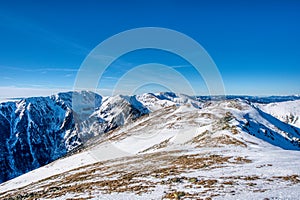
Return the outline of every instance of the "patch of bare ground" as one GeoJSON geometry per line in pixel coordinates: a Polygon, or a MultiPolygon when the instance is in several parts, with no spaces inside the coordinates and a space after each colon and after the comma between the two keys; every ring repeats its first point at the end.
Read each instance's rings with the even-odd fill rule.
{"type": "Polygon", "coordinates": [[[222,164],[229,163],[230,156],[225,157],[218,155],[213,155],[205,156],[197,154],[193,154],[195,155],[185,155],[177,157],[173,162],[172,160],[172,165],[175,165],[180,168],[191,169],[197,169],[206,168],[210,167],[214,165],[218,165],[222,164]]]}
{"type": "Polygon", "coordinates": [[[286,181],[291,183],[292,184],[296,184],[300,183],[300,179],[299,175],[293,174],[295,175],[279,176],[274,176],[269,178],[257,176],[258,175],[238,176],[233,176],[219,177],[224,181],[221,181],[221,186],[218,187],[230,187],[233,185],[245,185],[248,187],[244,189],[257,193],[262,193],[270,189],[266,188],[261,188],[256,181],[268,183],[266,182],[272,182],[280,180],[281,181],[286,181]]]}
{"type": "Polygon", "coordinates": [[[197,189],[193,192],[188,192],[178,191],[174,189],[169,190],[171,191],[165,192],[167,194],[163,196],[163,199],[211,199],[212,197],[219,196],[219,194],[217,194],[217,189],[218,191],[219,184],[218,180],[214,179],[202,179],[204,178],[199,179],[195,177],[177,177],[169,179],[163,183],[161,184],[168,184],[176,188],[176,185],[172,185],[175,184],[183,184],[185,188],[192,188],[197,189]]]}
{"type": "MultiPolygon", "coordinates": [[[[191,177],[181,176],[182,173],[201,170],[207,170],[215,168],[224,167],[228,164],[238,164],[251,162],[245,158],[216,155],[198,154],[184,155],[184,151],[175,151],[160,152],[141,155],[93,164],[68,171],[59,175],[56,175],[11,192],[0,195],[0,199],[27,199],[50,198],[64,197],[65,194],[72,194],[78,198],[88,196],[84,199],[92,198],[95,192],[101,194],[122,193],[129,192],[138,195],[146,193],[151,193],[157,185],[168,186],[170,189],[166,191],[164,198],[179,199],[199,199],[204,196],[212,197],[218,195],[218,189],[224,185],[230,185],[230,183],[221,182],[216,179],[201,177],[191,177]],[[183,184],[182,188],[193,188],[201,191],[194,193],[180,193],[180,191],[171,191],[177,188],[178,184],[183,184]]],[[[245,180],[252,180],[255,178],[244,177],[245,180]]]]}
{"type": "Polygon", "coordinates": [[[213,134],[209,131],[207,130],[203,132],[198,135],[191,140],[186,142],[186,144],[190,143],[195,144],[200,143],[203,138],[203,137],[213,134]]]}
{"type": "MultiPolygon", "coordinates": [[[[26,199],[49,198],[54,198],[61,197],[68,193],[75,194],[87,194],[93,191],[98,191],[104,194],[129,192],[137,194],[140,194],[148,192],[155,187],[155,183],[145,180],[135,179],[136,174],[128,173],[116,179],[103,180],[93,181],[87,181],[81,182],[75,181],[71,184],[66,183],[56,184],[52,184],[51,186],[43,187],[44,189],[33,192],[28,193],[24,192],[17,192],[17,194],[6,195],[3,199],[26,199]]],[[[77,176],[76,174],[68,178],[69,179],[76,178],[77,176]]],[[[89,199],[88,197],[84,199],[89,199]]]]}
{"type": "Polygon", "coordinates": [[[203,136],[200,138],[193,138],[196,139],[191,142],[195,143],[198,142],[197,148],[208,147],[219,147],[223,145],[232,145],[236,146],[247,147],[247,144],[235,138],[228,135],[224,135],[216,136],[214,137],[210,135],[205,135],[207,136],[203,136]]]}
{"type": "Polygon", "coordinates": [[[286,181],[289,181],[294,184],[300,183],[300,179],[299,175],[295,174],[291,175],[283,176],[273,176],[274,179],[278,179],[286,181]]]}
{"type": "MultiPolygon", "coordinates": [[[[213,132],[206,130],[195,137],[191,140],[185,143],[196,144],[197,144],[196,148],[209,147],[218,147],[229,145],[239,146],[243,147],[247,147],[247,145],[245,142],[238,139],[232,136],[224,134],[222,135],[215,136],[213,132]]],[[[227,130],[229,131],[234,135],[240,134],[239,133],[239,131],[236,126],[229,125],[229,122],[234,119],[234,117],[231,112],[226,112],[224,117],[220,118],[213,126],[214,133],[215,132],[223,130],[227,130]]]]}
{"type": "Polygon", "coordinates": [[[250,175],[248,176],[233,176],[219,177],[226,180],[241,180],[250,181],[262,179],[258,176],[256,175],[250,175]]]}
{"type": "Polygon", "coordinates": [[[176,200],[183,199],[189,199],[206,200],[212,200],[213,197],[218,196],[220,195],[215,194],[211,194],[210,197],[201,198],[201,196],[206,196],[205,192],[197,193],[198,194],[193,194],[186,192],[179,191],[175,190],[175,191],[168,192],[167,194],[162,197],[162,199],[172,199],[176,200]]]}
{"type": "Polygon", "coordinates": [[[234,160],[236,164],[239,164],[250,163],[253,161],[249,159],[246,159],[248,158],[237,156],[239,157],[235,157],[234,160]]]}
{"type": "Polygon", "coordinates": [[[231,130],[230,128],[231,133],[235,135],[239,134],[239,132],[235,126],[231,126],[231,130]]]}
{"type": "Polygon", "coordinates": [[[255,145],[259,145],[260,144],[247,140],[245,140],[245,142],[255,145]]]}
{"type": "Polygon", "coordinates": [[[199,198],[199,194],[192,194],[187,192],[179,191],[176,190],[174,191],[169,192],[165,195],[164,195],[162,199],[170,199],[174,200],[185,199],[190,199],[203,200],[201,199],[205,200],[209,200],[211,199],[210,197],[204,198],[199,198]]]}
{"type": "Polygon", "coordinates": [[[227,135],[223,135],[221,136],[220,136],[216,138],[215,137],[216,142],[221,144],[228,145],[233,145],[238,146],[247,147],[247,145],[239,140],[235,138],[231,137],[227,135]]]}
{"type": "Polygon", "coordinates": [[[198,117],[203,118],[212,119],[216,119],[217,118],[215,114],[209,113],[200,113],[198,117]]]}
{"type": "Polygon", "coordinates": [[[255,167],[257,168],[270,167],[274,165],[271,164],[263,164],[261,165],[255,167]]]}
{"type": "Polygon", "coordinates": [[[158,144],[152,146],[138,153],[143,153],[147,152],[151,150],[156,150],[161,149],[167,147],[171,138],[170,138],[166,140],[165,140],[162,142],[158,144]]]}
{"type": "Polygon", "coordinates": [[[212,199],[217,196],[219,196],[221,195],[217,193],[217,189],[213,188],[206,188],[199,190],[199,188],[197,192],[189,192],[179,191],[176,189],[171,189],[170,191],[166,192],[165,192],[166,194],[161,198],[164,199],[187,199],[204,200],[208,200],[212,199]]]}
{"type": "Polygon", "coordinates": [[[242,190],[247,190],[253,192],[264,192],[268,190],[260,187],[262,186],[257,186],[256,180],[264,180],[256,175],[252,175],[250,176],[235,176],[221,177],[217,179],[200,177],[177,177],[171,178],[161,184],[168,184],[174,187],[171,188],[178,188],[177,186],[181,184],[185,186],[183,187],[189,189],[193,188],[195,190],[187,190],[190,191],[195,191],[193,192],[187,193],[173,189],[167,192],[164,198],[167,199],[213,199],[213,197],[223,195],[226,193],[229,193],[233,195],[237,193],[244,191],[242,190]],[[244,188],[234,188],[239,185],[239,186],[244,185],[244,188]]]}
{"type": "Polygon", "coordinates": [[[232,108],[240,110],[243,110],[243,108],[238,100],[231,100],[227,101],[230,103],[226,106],[229,108],[232,108]]]}

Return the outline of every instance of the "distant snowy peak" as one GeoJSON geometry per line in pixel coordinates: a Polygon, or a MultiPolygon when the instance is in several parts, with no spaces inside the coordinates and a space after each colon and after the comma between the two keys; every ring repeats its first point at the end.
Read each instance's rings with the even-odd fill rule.
{"type": "Polygon", "coordinates": [[[102,103],[96,111],[89,117],[89,121],[93,124],[91,131],[95,134],[100,134],[116,128],[132,121],[138,118],[143,115],[148,114],[150,111],[142,103],[137,100],[135,96],[131,96],[117,95],[119,96],[108,97],[104,99],[102,103]],[[98,127],[98,131],[97,128],[95,128],[98,127]]]}
{"type": "MultiPolygon", "coordinates": [[[[47,97],[32,97],[10,102],[0,103],[0,168],[0,182],[8,180],[44,165],[65,155],[83,145],[92,138],[116,129],[122,126],[132,127],[136,125],[137,130],[147,130],[153,134],[157,134],[161,130],[167,129],[168,134],[175,134],[174,130],[181,132],[181,128],[185,127],[187,131],[191,131],[190,126],[198,127],[200,123],[210,126],[224,126],[224,128],[240,129],[246,133],[285,149],[300,149],[300,129],[293,126],[299,126],[300,100],[282,102],[283,99],[292,99],[281,97],[277,99],[273,97],[264,99],[263,102],[274,102],[266,104],[258,104],[259,99],[255,98],[241,97],[223,99],[215,96],[212,101],[206,97],[194,97],[182,94],[176,94],[171,92],[151,93],[130,96],[120,95],[109,97],[104,97],[93,92],[86,91],[61,93],[47,97]],[[229,124],[228,120],[233,120],[235,124],[229,124]]],[[[220,129],[210,129],[211,132],[220,129]]],[[[158,142],[152,141],[154,145],[158,142]]],[[[136,144],[132,139],[132,144],[136,144]]]]}
{"type": "Polygon", "coordinates": [[[294,101],[290,101],[280,102],[265,104],[256,104],[259,108],[265,112],[270,114],[275,117],[284,122],[300,128],[300,100],[296,100],[294,101]]]}
{"type": "MultiPolygon", "coordinates": [[[[259,96],[246,96],[234,95],[233,95],[226,96],[226,99],[241,99],[246,100],[253,103],[259,103],[266,104],[279,102],[292,101],[296,100],[300,100],[300,96],[298,95],[280,96],[269,96],[265,97],[259,96]]],[[[198,97],[200,98],[209,99],[213,99],[213,97],[198,97]]]]}
{"type": "Polygon", "coordinates": [[[151,111],[155,111],[169,106],[178,106],[182,105],[189,104],[196,108],[201,108],[202,102],[198,100],[194,97],[182,94],[177,94],[170,92],[165,92],[163,93],[148,93],[140,95],[137,96],[137,100],[138,100],[146,107],[151,111]]]}

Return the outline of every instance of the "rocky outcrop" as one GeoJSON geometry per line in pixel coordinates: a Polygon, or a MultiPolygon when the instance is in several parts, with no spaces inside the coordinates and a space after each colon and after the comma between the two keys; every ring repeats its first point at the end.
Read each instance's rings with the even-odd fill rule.
{"type": "Polygon", "coordinates": [[[111,130],[119,126],[148,112],[141,104],[140,107],[131,104],[131,101],[124,97],[106,99],[104,106],[102,106],[102,97],[96,93],[82,91],[84,92],[74,92],[60,93],[56,95],[48,97],[36,97],[23,99],[17,102],[0,103],[0,169],[0,182],[3,182],[49,163],[63,156],[70,151],[76,148],[91,137],[98,135],[111,130]]]}

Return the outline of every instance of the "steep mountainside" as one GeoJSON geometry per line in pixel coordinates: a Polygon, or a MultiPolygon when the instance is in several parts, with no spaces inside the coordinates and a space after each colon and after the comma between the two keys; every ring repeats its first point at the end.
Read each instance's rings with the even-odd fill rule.
{"type": "Polygon", "coordinates": [[[280,102],[265,104],[259,104],[257,105],[260,109],[269,114],[275,117],[284,122],[300,128],[300,104],[300,100],[296,100],[294,101],[290,101],[280,102]]]}
{"type": "MultiPolygon", "coordinates": [[[[0,177],[1,182],[11,179],[51,162],[81,147],[98,145],[96,136],[117,129],[113,134],[121,134],[115,138],[124,138],[125,142],[120,139],[115,145],[121,145],[119,149],[127,146],[129,140],[131,144],[129,154],[137,153],[151,147],[152,143],[157,145],[171,138],[171,135],[178,132],[189,133],[190,127],[186,125],[201,127],[220,127],[224,130],[231,129],[235,132],[238,128],[243,132],[251,135],[284,149],[299,150],[299,128],[293,126],[293,121],[289,124],[277,119],[278,116],[265,109],[267,104],[252,103],[250,99],[208,100],[204,98],[192,97],[183,94],[165,93],[154,94],[150,93],[136,96],[125,96],[103,97],[91,92],[67,92],[48,97],[34,97],[0,104],[0,164],[1,168],[0,177]],[[138,131],[139,138],[149,138],[150,142],[140,143],[130,136],[136,134],[130,127],[135,127],[136,123],[140,123],[138,131]],[[187,115],[179,116],[166,112],[174,110],[180,113],[180,109],[188,109],[187,115]],[[234,119],[235,123],[227,127],[226,123],[234,119]],[[161,137],[159,133],[165,130],[168,134],[161,137]],[[202,124],[202,120],[207,121],[205,125],[202,124]],[[202,112],[198,116],[197,112],[202,112]],[[143,129],[143,134],[139,133],[143,129]],[[184,126],[184,132],[181,131],[184,126]],[[117,131],[121,130],[122,134],[117,131]]],[[[282,102],[277,104],[279,108],[274,110],[284,109],[290,107],[282,102]]],[[[292,101],[295,107],[299,102],[292,101]]],[[[295,118],[299,115],[294,114],[295,118]]],[[[216,132],[213,128],[212,133],[216,132]]],[[[270,99],[274,102],[274,98],[270,99]]],[[[258,102],[256,98],[254,102],[258,102]]]]}
{"type": "Polygon", "coordinates": [[[0,164],[1,168],[0,175],[0,182],[5,181],[47,164],[52,161],[63,156],[67,153],[80,146],[83,142],[96,135],[98,135],[113,129],[148,112],[147,109],[133,103],[134,97],[127,98],[122,96],[114,98],[107,98],[102,102],[101,96],[91,92],[70,92],[62,93],[49,97],[36,97],[24,99],[14,102],[0,103],[0,164]],[[75,104],[72,100],[76,100],[75,104]]]}
{"type": "MultiPolygon", "coordinates": [[[[299,161],[300,151],[289,151],[300,149],[298,138],[299,129],[283,122],[269,114],[259,109],[257,105],[245,100],[236,99],[232,100],[194,102],[192,97],[186,102],[185,97],[178,95],[171,97],[161,98],[161,94],[147,94],[137,97],[131,101],[118,95],[114,102],[129,102],[137,108],[148,107],[151,112],[135,119],[105,134],[94,137],[83,144],[82,148],[72,155],[55,161],[45,166],[4,183],[0,187],[0,199],[28,199],[41,198],[72,199],[77,198],[100,199],[203,199],[207,198],[220,199],[281,199],[297,199],[300,194],[300,174],[299,161]]],[[[97,111],[93,114],[109,121],[114,118],[97,111]]],[[[111,108],[108,113],[118,113],[119,109],[111,108]]],[[[107,108],[109,103],[103,103],[107,108]]]]}

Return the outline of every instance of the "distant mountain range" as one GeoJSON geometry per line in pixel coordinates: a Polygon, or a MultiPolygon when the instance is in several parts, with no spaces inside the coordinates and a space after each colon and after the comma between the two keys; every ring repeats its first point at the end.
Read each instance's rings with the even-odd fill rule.
{"type": "MultiPolygon", "coordinates": [[[[35,97],[0,103],[0,182],[4,182],[45,165],[55,160],[70,154],[81,148],[85,148],[90,144],[95,144],[95,139],[125,125],[133,124],[149,115],[156,116],[160,121],[153,122],[145,120],[145,125],[141,127],[146,131],[154,133],[166,127],[184,127],[189,123],[187,118],[194,118],[193,123],[203,126],[201,120],[208,120],[205,126],[212,126],[204,131],[215,132],[222,130],[240,131],[256,137],[271,144],[285,149],[300,150],[300,124],[299,120],[300,110],[300,96],[253,97],[249,96],[229,96],[225,98],[200,96],[194,97],[182,94],[176,94],[169,92],[155,94],[151,93],[131,96],[120,95],[111,97],[104,97],[92,92],[83,91],[62,93],[47,97],[35,97]],[[203,114],[182,116],[173,114],[172,118],[168,117],[168,109],[176,109],[180,113],[179,109],[191,109],[191,113],[203,112],[203,114]],[[181,120],[186,117],[187,122],[181,120]],[[181,124],[176,122],[177,117],[181,124]],[[151,123],[157,123],[156,127],[151,123]],[[233,119],[235,123],[230,123],[233,119]]],[[[153,145],[147,144],[141,147],[132,143],[134,153],[142,151],[147,152],[155,145],[149,142],[153,145]]],[[[159,140],[153,143],[158,145],[171,138],[164,137],[164,141],[159,140]]],[[[209,139],[203,141],[208,143],[213,142],[209,139]]]]}

